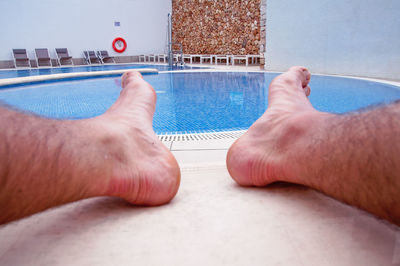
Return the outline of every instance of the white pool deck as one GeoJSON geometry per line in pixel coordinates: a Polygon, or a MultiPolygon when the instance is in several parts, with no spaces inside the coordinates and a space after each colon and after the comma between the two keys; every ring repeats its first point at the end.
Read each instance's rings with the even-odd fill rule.
{"type": "MultiPolygon", "coordinates": [[[[94,198],[58,207],[0,227],[0,265],[177,265],[353,265],[400,265],[400,228],[376,218],[369,214],[339,202],[309,188],[288,184],[278,184],[263,188],[244,188],[235,184],[225,167],[225,159],[228,148],[240,134],[212,139],[189,141],[176,140],[163,142],[177,158],[182,172],[181,186],[177,195],[169,204],[158,207],[134,207],[117,198],[94,198]]],[[[244,70],[257,70],[259,67],[249,67],[244,70]]],[[[228,70],[243,70],[240,66],[228,70]]]]}

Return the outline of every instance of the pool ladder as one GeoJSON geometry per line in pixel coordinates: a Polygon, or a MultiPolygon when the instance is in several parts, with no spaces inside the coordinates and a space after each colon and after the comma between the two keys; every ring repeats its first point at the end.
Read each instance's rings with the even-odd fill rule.
{"type": "Polygon", "coordinates": [[[172,17],[170,13],[168,15],[168,63],[170,67],[174,66],[184,66],[185,62],[184,63],[182,44],[180,43],[172,43],[172,17]],[[175,50],[174,49],[174,48],[178,48],[179,49],[175,50]]]}
{"type": "Polygon", "coordinates": [[[185,64],[183,55],[183,51],[182,44],[180,43],[172,43],[172,47],[174,48],[178,47],[178,49],[176,50],[173,49],[172,51],[173,65],[178,66],[184,66],[185,64]]]}

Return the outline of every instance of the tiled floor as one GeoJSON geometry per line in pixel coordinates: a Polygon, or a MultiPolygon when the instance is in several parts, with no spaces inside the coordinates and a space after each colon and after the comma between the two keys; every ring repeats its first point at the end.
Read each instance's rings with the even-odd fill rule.
{"type": "Polygon", "coordinates": [[[229,139],[224,141],[172,142],[165,143],[172,151],[181,165],[182,181],[179,193],[171,203],[164,206],[149,208],[131,206],[117,198],[96,198],[65,205],[4,226],[0,226],[0,265],[190,265],[382,265],[400,265],[400,228],[375,218],[364,212],[348,206],[305,187],[286,184],[278,184],[265,188],[241,188],[230,178],[224,163],[227,149],[234,140],[229,139]]]}

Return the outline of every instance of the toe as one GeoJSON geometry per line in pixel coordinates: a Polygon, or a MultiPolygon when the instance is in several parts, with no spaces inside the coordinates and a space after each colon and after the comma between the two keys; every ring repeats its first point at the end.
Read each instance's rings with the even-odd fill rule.
{"type": "Polygon", "coordinates": [[[288,71],[288,73],[292,73],[296,75],[296,76],[301,82],[304,89],[308,84],[311,78],[311,74],[307,68],[302,66],[293,66],[295,67],[291,67],[288,71]]]}
{"type": "Polygon", "coordinates": [[[136,102],[148,102],[155,103],[156,99],[156,93],[153,87],[146,81],[145,81],[140,73],[136,71],[128,71],[123,74],[121,78],[121,83],[122,89],[120,93],[121,97],[117,100],[127,99],[125,102],[129,104],[136,102]]]}
{"type": "Polygon", "coordinates": [[[139,72],[135,71],[128,71],[124,73],[121,79],[121,84],[123,89],[124,88],[130,83],[136,80],[143,80],[143,78],[142,76],[139,72]]]}
{"type": "Polygon", "coordinates": [[[307,85],[304,89],[304,91],[307,97],[309,96],[311,92],[311,88],[307,85]]]}
{"type": "Polygon", "coordinates": [[[303,80],[302,84],[303,88],[307,87],[310,81],[311,77],[311,74],[306,68],[303,72],[303,74],[305,78],[303,80]]]}

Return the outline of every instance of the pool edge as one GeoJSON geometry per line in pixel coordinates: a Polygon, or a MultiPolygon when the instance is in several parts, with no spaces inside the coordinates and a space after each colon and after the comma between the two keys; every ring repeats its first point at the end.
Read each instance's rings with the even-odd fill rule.
{"type": "MultiPolygon", "coordinates": [[[[52,80],[58,80],[74,78],[91,77],[102,76],[117,75],[122,74],[126,72],[131,70],[131,69],[121,69],[117,70],[98,71],[90,72],[62,73],[56,74],[42,75],[23,77],[0,79],[0,86],[20,85],[19,84],[42,82],[52,80]]],[[[132,69],[132,70],[137,71],[143,74],[157,74],[160,72],[156,69],[150,68],[143,68],[141,69],[132,69]]]]}

